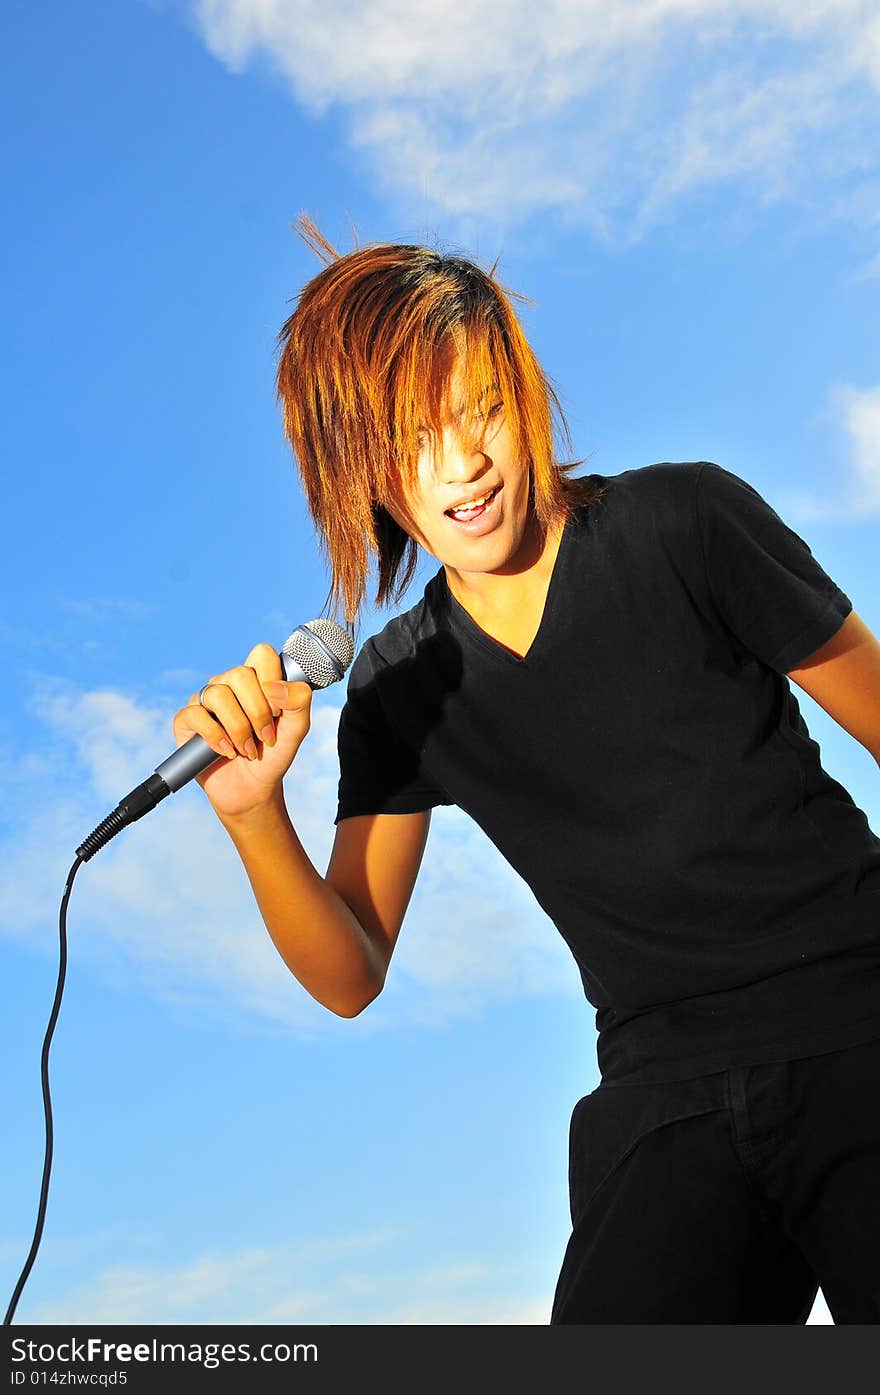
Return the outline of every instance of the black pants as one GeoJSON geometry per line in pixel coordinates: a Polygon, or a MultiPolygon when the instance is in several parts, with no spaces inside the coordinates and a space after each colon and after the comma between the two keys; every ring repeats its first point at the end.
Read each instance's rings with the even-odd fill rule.
{"type": "Polygon", "coordinates": [[[551,1324],[620,1323],[805,1324],[820,1285],[835,1323],[880,1324],[880,1040],[804,1059],[731,1069],[694,1079],[658,1085],[601,1085],[578,1101],[571,1116],[569,1179],[573,1229],[557,1281],[551,1324]]]}

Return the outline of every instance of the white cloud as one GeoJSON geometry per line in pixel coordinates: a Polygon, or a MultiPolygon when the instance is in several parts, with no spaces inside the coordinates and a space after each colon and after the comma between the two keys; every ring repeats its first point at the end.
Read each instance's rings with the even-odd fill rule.
{"type": "Polygon", "coordinates": [[[391,975],[384,991],[389,995],[389,1012],[413,992],[418,992],[420,1014],[438,1022],[448,1016],[475,1015],[488,999],[529,997],[558,993],[582,995],[582,986],[570,953],[552,923],[537,907],[527,886],[508,866],[491,843],[461,810],[445,807],[434,812],[428,850],[411,906],[412,929],[403,931],[392,964],[399,976],[391,994],[391,975]]]}
{"type": "Polygon", "coordinates": [[[820,414],[820,421],[830,415],[834,423],[847,439],[849,458],[848,469],[841,479],[836,479],[834,493],[825,497],[793,490],[783,491],[783,505],[793,519],[808,521],[849,521],[877,517],[880,513],[880,386],[860,388],[845,384],[834,384],[829,393],[830,413],[820,414]]]}
{"type": "Polygon", "coordinates": [[[350,1236],[224,1253],[210,1250],[179,1266],[125,1265],[110,1267],[60,1298],[28,1308],[23,1302],[16,1319],[33,1324],[282,1324],[547,1324],[553,1295],[504,1300],[496,1295],[520,1276],[505,1265],[481,1256],[479,1260],[421,1270],[408,1267],[395,1250],[396,1241],[407,1238],[389,1230],[350,1236]],[[309,1285],[297,1287],[292,1275],[309,1274],[309,1285]]]}
{"type": "MultiPolygon", "coordinates": [[[[72,946],[116,980],[138,980],[159,999],[221,1013],[235,1021],[243,1008],[266,1021],[309,1036],[317,1032],[369,1033],[410,1020],[435,1023],[480,1012],[491,1000],[560,993],[581,994],[580,981],[567,947],[526,888],[476,826],[458,810],[438,810],[418,884],[382,996],[352,1022],[339,1019],[315,1002],[287,971],[264,928],[242,863],[200,789],[193,783],[121,833],[78,871],[69,907],[68,932],[72,946]]],[[[148,704],[133,695],[108,689],[81,691],[53,680],[36,680],[29,710],[40,734],[25,755],[7,751],[0,760],[6,793],[6,828],[0,861],[0,933],[36,944],[49,956],[56,954],[59,903],[76,848],[129,790],[142,781],[173,748],[171,701],[148,704]]],[[[312,708],[312,728],[285,781],[288,809],[307,852],[323,873],[332,845],[338,770],[336,735],[340,705],[319,693],[312,708]]]]}
{"type": "Polygon", "coordinates": [[[880,386],[863,390],[843,385],[836,392],[837,400],[851,444],[854,476],[854,489],[866,512],[880,513],[880,386]]]}
{"type": "Polygon", "coordinates": [[[679,207],[686,194],[732,180],[748,180],[759,198],[803,197],[820,207],[851,199],[851,187],[877,166],[875,130],[880,78],[880,25],[874,0],[621,0],[611,7],[602,0],[474,0],[451,7],[423,0],[371,0],[365,5],[325,0],[195,0],[193,18],[208,48],[234,72],[265,59],[286,79],[297,101],[316,117],[337,105],[348,112],[350,140],[383,188],[450,217],[513,219],[553,206],[608,240],[634,240],[679,207]]]}
{"type": "MultiPolygon", "coordinates": [[[[407,1264],[397,1246],[410,1238],[404,1233],[387,1229],[346,1236],[225,1252],[207,1251],[177,1266],[130,1264],[109,1267],[57,1299],[29,1306],[24,1295],[16,1320],[35,1325],[81,1325],[91,1323],[130,1325],[238,1324],[495,1325],[548,1325],[553,1293],[503,1297],[506,1290],[526,1286],[528,1280],[517,1265],[494,1254],[420,1270],[407,1264]],[[309,1284],[297,1287],[291,1276],[309,1275],[309,1284]]],[[[833,1322],[821,1290],[807,1321],[811,1326],[833,1322]]]]}

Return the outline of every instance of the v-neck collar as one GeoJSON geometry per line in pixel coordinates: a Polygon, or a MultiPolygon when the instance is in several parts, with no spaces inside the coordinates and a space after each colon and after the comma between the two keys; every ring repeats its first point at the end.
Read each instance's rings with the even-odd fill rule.
{"type": "Polygon", "coordinates": [[[575,515],[571,513],[566,520],[549,580],[542,615],[536,632],[525,654],[518,656],[481,628],[449,588],[444,568],[440,568],[437,577],[453,625],[486,652],[503,662],[520,667],[529,666],[535,661],[545,642],[559,604],[562,587],[562,574],[572,535],[577,522],[575,515]]]}

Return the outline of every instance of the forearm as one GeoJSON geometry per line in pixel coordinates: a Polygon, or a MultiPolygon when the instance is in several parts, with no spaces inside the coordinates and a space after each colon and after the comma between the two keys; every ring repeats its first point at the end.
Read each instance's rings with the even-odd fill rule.
{"type": "Polygon", "coordinates": [[[280,791],[277,800],[247,815],[220,818],[241,858],[269,935],[289,970],[317,1001],[340,1016],[355,1016],[381,989],[385,975],[379,954],[347,903],[331,888],[308,857],[294,829],[280,791]]]}

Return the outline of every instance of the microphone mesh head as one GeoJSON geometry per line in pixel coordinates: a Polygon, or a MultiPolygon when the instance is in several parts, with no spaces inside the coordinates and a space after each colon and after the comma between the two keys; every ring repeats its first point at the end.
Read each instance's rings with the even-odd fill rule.
{"type": "Polygon", "coordinates": [[[354,643],[352,635],[336,622],[325,619],[314,619],[297,628],[283,645],[283,652],[295,661],[303,671],[313,688],[324,688],[339,680],[351,663],[354,653],[354,643]]]}

